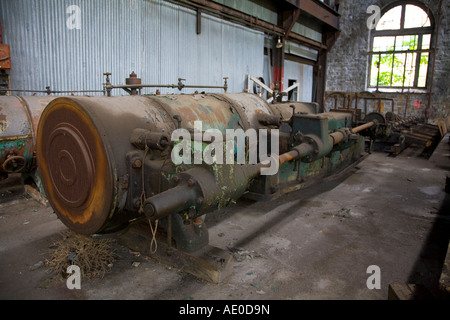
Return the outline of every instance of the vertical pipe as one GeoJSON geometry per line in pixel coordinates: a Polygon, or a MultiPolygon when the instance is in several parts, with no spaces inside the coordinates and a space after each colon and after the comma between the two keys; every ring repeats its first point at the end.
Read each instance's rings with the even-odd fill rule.
{"type": "Polygon", "coordinates": [[[282,46],[279,48],[275,48],[273,51],[273,81],[277,90],[279,90],[279,92],[283,91],[284,73],[284,38],[282,41],[282,46]]]}
{"type": "Polygon", "coordinates": [[[425,113],[425,121],[429,120],[428,119],[429,114],[429,110],[431,106],[431,101],[433,89],[434,76],[435,68],[436,53],[438,44],[439,35],[441,19],[442,19],[442,8],[443,0],[440,0],[438,12],[437,24],[435,32],[435,37],[433,54],[432,65],[431,73],[430,78],[430,86],[428,98],[428,103],[424,113],[425,113]]]}
{"type": "Polygon", "coordinates": [[[200,35],[201,33],[201,16],[202,12],[200,8],[197,8],[197,10],[196,15],[197,13],[196,20],[196,27],[197,35],[200,35]]]}

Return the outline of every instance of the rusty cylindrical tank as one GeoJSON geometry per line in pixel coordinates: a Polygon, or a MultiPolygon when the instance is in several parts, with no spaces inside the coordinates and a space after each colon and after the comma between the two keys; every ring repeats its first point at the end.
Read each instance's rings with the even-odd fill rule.
{"type": "MultiPolygon", "coordinates": [[[[130,190],[139,183],[130,179],[130,164],[126,157],[134,147],[129,141],[135,129],[143,129],[151,131],[152,135],[171,136],[172,131],[178,128],[193,130],[195,121],[202,121],[203,130],[214,128],[224,133],[226,129],[243,129],[260,127],[257,114],[261,112],[280,117],[285,117],[292,112],[288,105],[274,107],[255,95],[243,93],[235,94],[205,94],[154,96],[76,97],[66,97],[53,100],[47,107],[41,116],[38,132],[38,168],[45,192],[51,205],[60,219],[71,229],[79,233],[89,234],[106,232],[120,228],[139,217],[138,205],[130,209],[130,190]]],[[[170,155],[162,148],[154,148],[149,156],[155,163],[162,158],[161,166],[170,161],[170,155]]],[[[156,168],[154,173],[146,172],[152,178],[145,178],[145,182],[165,178],[156,168]]],[[[142,165],[140,160],[131,164],[136,168],[142,165]]],[[[162,192],[156,188],[147,192],[155,193],[162,192]]],[[[140,180],[140,173],[135,178],[140,180]]]]}
{"type": "Polygon", "coordinates": [[[17,173],[28,174],[37,168],[34,160],[36,148],[36,136],[39,119],[42,112],[48,103],[56,97],[42,96],[0,96],[0,172],[5,176],[12,173],[17,173]]]}

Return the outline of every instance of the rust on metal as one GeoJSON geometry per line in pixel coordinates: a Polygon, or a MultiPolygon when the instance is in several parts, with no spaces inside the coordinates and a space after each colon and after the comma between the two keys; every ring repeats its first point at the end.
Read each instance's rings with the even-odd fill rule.
{"type": "Polygon", "coordinates": [[[126,78],[126,84],[129,85],[137,85],[141,84],[141,79],[136,77],[138,76],[136,74],[134,71],[130,74],[129,78],[126,78]]]}
{"type": "Polygon", "coordinates": [[[181,118],[181,126],[186,129],[194,129],[194,121],[201,121],[203,126],[203,130],[214,128],[218,129],[223,133],[225,133],[225,129],[234,128],[238,126],[239,116],[232,113],[224,101],[217,99],[215,95],[203,94],[196,94],[192,95],[171,95],[165,96],[147,97],[152,103],[155,102],[165,110],[171,117],[178,116],[181,118]]]}
{"type": "Polygon", "coordinates": [[[11,62],[10,45],[0,43],[0,69],[6,70],[10,70],[11,68],[11,62]]]}
{"type": "Polygon", "coordinates": [[[53,97],[37,97],[31,96],[27,97],[15,96],[2,96],[0,99],[0,172],[11,173],[21,172],[27,175],[35,170],[34,156],[36,149],[35,141],[37,125],[41,113],[47,103],[53,99],[53,97]]]}
{"type": "MultiPolygon", "coordinates": [[[[61,221],[74,231],[86,234],[110,232],[122,229],[139,219],[162,220],[161,224],[177,243],[177,246],[193,250],[204,245],[207,238],[207,227],[202,223],[203,215],[229,205],[248,193],[270,196],[281,190],[294,189],[300,177],[314,177],[327,174],[360,158],[361,146],[364,142],[357,133],[375,124],[374,122],[355,127],[352,132],[351,114],[335,113],[318,114],[316,104],[282,103],[271,106],[262,98],[249,93],[221,94],[197,94],[186,95],[66,97],[53,99],[41,115],[37,136],[39,173],[50,203],[61,221]],[[225,134],[230,129],[276,129],[282,152],[278,160],[280,169],[274,177],[261,176],[269,165],[260,154],[256,164],[188,163],[177,164],[170,158],[176,142],[170,140],[175,129],[185,129],[190,133],[196,128],[196,120],[201,122],[202,130],[215,129],[225,134]],[[165,219],[170,216],[170,223],[165,219]],[[294,163],[302,163],[301,167],[294,163]]],[[[251,143],[256,146],[257,140],[245,144],[247,152],[251,143]]],[[[194,130],[194,137],[190,135],[191,142],[196,139],[194,130]]],[[[277,154],[277,150],[267,152],[277,154]]]]}
{"type": "Polygon", "coordinates": [[[65,98],[59,98],[48,106],[42,115],[38,133],[38,157],[39,171],[47,197],[62,221],[75,231],[81,233],[95,233],[103,228],[114,204],[113,197],[114,183],[113,179],[114,175],[110,166],[102,137],[90,118],[85,112],[82,105],[73,100],[65,98]]]}

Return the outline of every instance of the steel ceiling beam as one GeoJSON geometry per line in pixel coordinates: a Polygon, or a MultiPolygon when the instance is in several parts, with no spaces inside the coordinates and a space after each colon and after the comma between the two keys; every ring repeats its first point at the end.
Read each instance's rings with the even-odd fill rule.
{"type": "Polygon", "coordinates": [[[301,10],[301,11],[309,14],[323,23],[328,26],[336,30],[339,30],[339,14],[335,10],[319,1],[315,0],[284,0],[287,2],[301,10]]]}
{"type": "MultiPolygon", "coordinates": [[[[206,13],[226,19],[231,21],[257,30],[282,37],[285,37],[286,29],[280,26],[267,22],[256,17],[237,10],[209,0],[165,0],[167,1],[176,4],[188,7],[195,10],[200,9],[206,13]]],[[[289,32],[287,39],[301,44],[314,49],[327,49],[324,44],[290,31],[295,22],[291,22],[293,24],[288,26],[289,32]]]]}
{"type": "Polygon", "coordinates": [[[285,35],[283,37],[288,38],[291,33],[292,29],[300,16],[300,9],[296,8],[292,10],[290,10],[284,11],[281,18],[282,22],[281,24],[283,29],[285,30],[285,35]]]}

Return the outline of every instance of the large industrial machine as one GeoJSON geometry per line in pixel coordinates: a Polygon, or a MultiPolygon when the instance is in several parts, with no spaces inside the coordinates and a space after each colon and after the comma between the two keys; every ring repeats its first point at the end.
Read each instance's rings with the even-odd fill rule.
{"type": "Polygon", "coordinates": [[[22,180],[30,179],[40,187],[40,180],[36,173],[36,139],[38,123],[42,112],[48,103],[54,99],[54,96],[0,96],[0,181],[6,179],[11,175],[20,175],[22,180]]]}
{"type": "Polygon", "coordinates": [[[355,122],[367,122],[377,118],[378,127],[369,134],[371,141],[379,143],[385,149],[383,150],[394,156],[398,155],[405,149],[411,146],[422,150],[421,155],[428,159],[447,131],[446,119],[436,119],[434,124],[424,120],[417,109],[409,110],[408,103],[397,108],[394,99],[381,96],[379,93],[365,92],[329,92],[325,98],[324,105],[327,105],[328,100],[329,111],[336,112],[353,112],[353,118],[355,122]],[[402,107],[403,116],[398,115],[402,107]],[[389,107],[389,111],[385,112],[385,107],[389,107]],[[407,117],[407,111],[411,113],[407,117]]]}
{"type": "Polygon", "coordinates": [[[358,125],[354,122],[351,112],[334,112],[318,113],[317,104],[294,102],[269,104],[256,95],[247,93],[226,94],[135,95],[127,96],[63,97],[52,100],[41,115],[37,139],[38,170],[47,199],[62,222],[75,232],[86,234],[109,233],[125,229],[134,222],[145,220],[158,223],[174,241],[178,249],[189,252],[197,251],[208,243],[208,231],[204,220],[205,214],[229,205],[242,197],[260,200],[272,198],[341,171],[361,161],[366,154],[363,132],[368,132],[377,126],[377,119],[358,125]],[[244,162],[238,161],[239,151],[237,141],[231,152],[235,161],[222,163],[201,161],[183,162],[174,161],[174,150],[178,157],[195,159],[199,146],[204,155],[223,136],[223,149],[214,149],[213,158],[219,159],[228,152],[225,148],[231,142],[227,135],[230,130],[237,132],[268,132],[266,141],[257,135],[256,141],[247,134],[244,145],[244,162]],[[264,152],[258,154],[256,161],[251,161],[251,151],[256,147],[264,152]],[[176,138],[174,134],[182,130],[189,133],[188,138],[176,138]],[[201,139],[208,132],[214,132],[216,140],[201,139]],[[264,170],[275,165],[275,171],[264,175],[264,170]],[[179,148],[182,143],[190,148],[179,148]],[[202,125],[199,133],[198,122],[202,125]]]}

